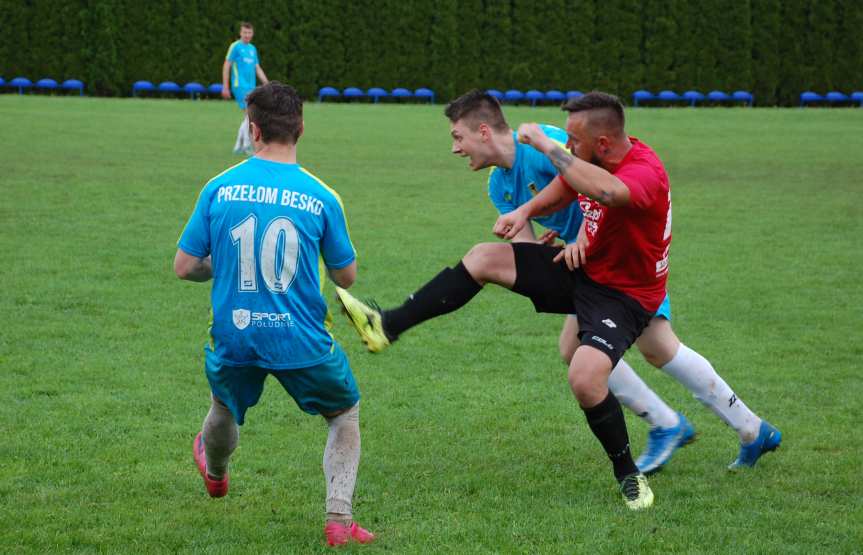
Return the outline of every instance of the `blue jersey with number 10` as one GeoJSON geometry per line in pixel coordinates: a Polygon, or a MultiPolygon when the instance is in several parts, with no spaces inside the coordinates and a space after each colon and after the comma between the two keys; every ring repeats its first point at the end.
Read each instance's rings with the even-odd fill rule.
{"type": "Polygon", "coordinates": [[[210,180],[201,191],[193,213],[178,242],[178,247],[188,254],[199,257],[212,256],[213,280],[211,296],[213,309],[212,336],[214,353],[225,365],[256,366],[273,369],[301,368],[318,364],[331,353],[335,343],[327,327],[328,312],[322,293],[325,268],[340,269],[354,262],[355,252],[349,237],[344,211],[338,194],[300,166],[250,158],[210,180]]]}
{"type": "MultiPolygon", "coordinates": [[[[531,146],[518,142],[516,133],[513,133],[516,149],[515,159],[511,169],[494,167],[489,174],[488,193],[492,202],[501,214],[509,213],[529,201],[552,181],[559,173],[548,157],[531,146]]],[[[557,231],[562,239],[568,243],[575,241],[583,215],[578,202],[573,202],[567,207],[548,216],[533,219],[547,229],[557,231]]],[[[567,140],[567,135],[562,129],[548,125],[540,125],[542,131],[563,148],[567,140]]]]}

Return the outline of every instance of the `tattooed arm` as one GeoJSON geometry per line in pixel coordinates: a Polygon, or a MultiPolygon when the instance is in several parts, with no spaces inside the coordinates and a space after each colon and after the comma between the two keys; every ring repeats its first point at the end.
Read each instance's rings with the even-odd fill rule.
{"type": "Polygon", "coordinates": [[[561,179],[557,177],[527,203],[499,218],[493,229],[493,233],[499,237],[512,240],[526,224],[530,218],[552,214],[569,205],[577,199],[577,192],[565,184],[561,179]]]}
{"type": "Polygon", "coordinates": [[[518,134],[519,141],[532,146],[547,156],[566,181],[575,191],[591,198],[602,204],[609,206],[622,206],[628,204],[630,192],[624,183],[602,167],[584,161],[571,154],[549,139],[537,124],[524,124],[519,127],[518,134]]]}

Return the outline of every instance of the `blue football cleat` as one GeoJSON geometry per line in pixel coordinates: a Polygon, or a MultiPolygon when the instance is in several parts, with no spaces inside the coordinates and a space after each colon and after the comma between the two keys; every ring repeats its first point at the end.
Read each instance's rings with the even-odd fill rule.
{"type": "Polygon", "coordinates": [[[666,464],[677,449],[694,441],[695,431],[692,425],[682,414],[678,413],[679,421],[677,426],[664,428],[656,427],[650,430],[646,448],[635,464],[641,472],[646,475],[652,474],[658,471],[666,464]]]}
{"type": "Polygon", "coordinates": [[[761,456],[762,454],[773,451],[780,446],[782,435],[780,431],[765,420],[762,420],[759,431],[758,437],[751,443],[741,446],[737,459],[728,466],[729,471],[744,467],[753,467],[761,456]]]}

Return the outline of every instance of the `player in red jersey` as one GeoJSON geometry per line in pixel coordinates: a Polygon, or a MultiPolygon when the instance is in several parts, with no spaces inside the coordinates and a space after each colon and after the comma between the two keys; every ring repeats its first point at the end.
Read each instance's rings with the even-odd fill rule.
{"type": "Polygon", "coordinates": [[[515,267],[524,269],[513,282],[512,290],[530,297],[538,311],[556,311],[570,295],[579,319],[580,343],[570,363],[569,383],[593,430],[611,460],[628,505],[633,508],[649,507],[653,498],[645,479],[637,471],[630,454],[626,426],[619,403],[608,389],[608,377],[614,365],[645,328],[665,297],[671,230],[671,209],[669,179],[660,160],[648,146],[625,134],[622,106],[617,98],[603,93],[592,93],[563,107],[570,112],[567,120],[568,152],[546,138],[537,124],[524,124],[518,129],[519,140],[548,155],[562,175],[529,202],[498,219],[493,232],[504,239],[514,237],[532,218],[551,213],[572,202],[579,201],[584,212],[583,239],[558,250],[515,246],[515,267]]]}

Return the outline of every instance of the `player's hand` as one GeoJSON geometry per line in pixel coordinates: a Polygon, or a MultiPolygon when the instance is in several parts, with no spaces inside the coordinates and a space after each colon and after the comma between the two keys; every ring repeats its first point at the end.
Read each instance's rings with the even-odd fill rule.
{"type": "Polygon", "coordinates": [[[559,236],[559,232],[552,230],[547,230],[538,238],[538,242],[550,246],[556,246],[556,240],[559,236]]]}
{"type": "Polygon", "coordinates": [[[231,92],[229,87],[222,86],[221,95],[224,99],[229,100],[231,99],[231,92]]]}
{"type": "Polygon", "coordinates": [[[553,260],[555,263],[564,260],[569,270],[573,270],[583,265],[586,261],[586,250],[589,243],[585,237],[583,241],[577,240],[576,242],[568,244],[557,255],[553,260]]]}
{"type": "Polygon", "coordinates": [[[526,123],[519,126],[517,134],[519,142],[530,145],[542,152],[546,152],[549,146],[553,144],[537,123],[526,123]]]}
{"type": "Polygon", "coordinates": [[[518,234],[528,223],[528,218],[518,209],[499,217],[493,228],[493,232],[497,237],[510,240],[518,234]]]}

